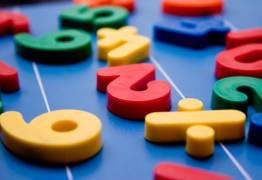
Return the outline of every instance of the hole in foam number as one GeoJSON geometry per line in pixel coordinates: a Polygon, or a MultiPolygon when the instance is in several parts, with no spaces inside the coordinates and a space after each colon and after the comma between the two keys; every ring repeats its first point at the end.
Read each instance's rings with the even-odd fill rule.
{"type": "Polygon", "coordinates": [[[68,42],[73,40],[73,38],[69,36],[62,36],[64,37],[59,37],[58,36],[57,41],[62,42],[68,42]]]}
{"type": "Polygon", "coordinates": [[[111,16],[113,13],[110,11],[102,11],[104,12],[100,12],[95,15],[96,18],[101,17],[111,16]]]}
{"type": "Polygon", "coordinates": [[[78,124],[77,126],[77,123],[71,120],[61,120],[56,122],[52,125],[52,129],[55,131],[60,132],[66,132],[71,131],[77,128],[78,124]]]}
{"type": "Polygon", "coordinates": [[[248,103],[249,105],[253,105],[253,99],[258,97],[254,97],[255,93],[256,92],[252,92],[254,91],[249,87],[245,86],[241,86],[237,88],[237,90],[247,95],[248,97],[248,103]]]}
{"type": "Polygon", "coordinates": [[[238,62],[247,63],[252,63],[257,61],[261,61],[262,59],[262,51],[260,50],[253,50],[255,51],[251,51],[247,53],[240,55],[235,58],[238,62]]]}

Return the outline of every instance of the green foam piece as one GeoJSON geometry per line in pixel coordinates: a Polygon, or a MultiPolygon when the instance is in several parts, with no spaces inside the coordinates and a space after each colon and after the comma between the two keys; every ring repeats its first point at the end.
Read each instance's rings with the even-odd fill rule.
{"type": "Polygon", "coordinates": [[[256,110],[258,112],[262,112],[262,79],[244,76],[233,76],[235,77],[230,77],[222,79],[216,82],[213,88],[211,105],[212,109],[235,109],[240,110],[246,113],[247,112],[248,104],[252,105],[256,110]]]}
{"type": "Polygon", "coordinates": [[[61,64],[66,63],[72,63],[83,60],[89,57],[92,51],[91,46],[91,38],[89,34],[83,31],[73,30],[61,30],[63,31],[54,32],[44,35],[38,39],[36,39],[29,34],[19,34],[14,37],[15,43],[16,53],[21,56],[27,59],[40,62],[47,63],[61,64]]]}
{"type": "Polygon", "coordinates": [[[88,31],[95,31],[99,29],[100,28],[106,27],[115,28],[119,28],[126,25],[127,24],[128,12],[125,8],[118,7],[112,6],[102,6],[94,8],[90,8],[85,5],[81,5],[79,6],[75,6],[68,9],[62,12],[59,16],[59,18],[60,26],[64,28],[73,28],[80,29],[88,31]]]}

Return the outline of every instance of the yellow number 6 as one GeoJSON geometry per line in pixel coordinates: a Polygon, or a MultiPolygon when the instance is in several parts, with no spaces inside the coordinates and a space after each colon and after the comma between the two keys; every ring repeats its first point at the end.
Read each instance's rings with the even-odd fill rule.
{"type": "Polygon", "coordinates": [[[66,164],[81,161],[91,157],[98,153],[102,146],[102,140],[101,133],[102,125],[99,119],[94,115],[85,111],[75,110],[59,110],[42,114],[34,119],[29,123],[25,122],[21,114],[17,112],[9,112],[3,113],[0,117],[0,122],[2,130],[2,141],[8,149],[17,155],[27,159],[31,159],[44,162],[53,163],[62,163],[66,164]]]}

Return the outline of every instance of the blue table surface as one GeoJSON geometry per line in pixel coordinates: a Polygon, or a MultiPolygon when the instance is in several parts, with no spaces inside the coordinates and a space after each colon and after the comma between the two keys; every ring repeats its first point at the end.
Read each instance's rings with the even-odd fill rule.
{"type": "MultiPolygon", "coordinates": [[[[106,107],[106,95],[96,91],[96,72],[99,68],[106,67],[107,63],[97,60],[96,37],[94,33],[92,34],[93,56],[79,63],[67,65],[51,65],[39,64],[35,66],[39,71],[48,102],[51,110],[66,109],[78,109],[92,112],[101,119],[103,126],[103,149],[94,157],[81,163],[67,166],[54,166],[35,163],[20,159],[7,150],[0,142],[0,179],[89,179],[101,180],[106,179],[123,180],[149,180],[153,179],[153,169],[156,164],[163,161],[167,161],[179,163],[209,170],[228,175],[237,179],[262,179],[262,148],[252,145],[246,140],[230,143],[216,144],[214,155],[208,159],[200,160],[192,158],[185,153],[185,144],[165,145],[158,145],[150,143],[144,139],[144,122],[127,120],[118,117],[109,112],[106,107]]],[[[200,98],[204,103],[205,109],[210,109],[212,87],[216,81],[214,74],[215,55],[225,49],[221,46],[212,46],[198,50],[190,49],[152,40],[151,47],[151,55],[159,64],[179,89],[185,97],[200,98]]],[[[16,68],[19,72],[21,89],[13,94],[2,93],[2,99],[5,111],[15,110],[22,113],[26,121],[30,122],[33,118],[47,111],[47,107],[43,99],[32,63],[17,56],[14,51],[13,36],[0,37],[0,60],[16,68]]],[[[70,2],[50,2],[16,7],[9,7],[10,10],[15,9],[27,15],[31,22],[32,34],[38,37],[43,34],[58,30],[58,14],[63,10],[71,6],[70,2]]],[[[262,25],[261,0],[227,0],[225,10],[222,16],[235,29],[255,28],[262,25]]],[[[160,0],[137,0],[136,11],[130,15],[129,24],[137,27],[142,35],[152,38],[152,26],[162,15],[160,8],[160,0]]],[[[182,98],[173,87],[172,92],[172,111],[177,110],[177,102],[182,98]]],[[[166,80],[162,72],[157,69],[157,79],[166,80]]],[[[256,113],[251,107],[248,115],[256,113]]],[[[152,58],[145,61],[152,64],[152,58]]]]}

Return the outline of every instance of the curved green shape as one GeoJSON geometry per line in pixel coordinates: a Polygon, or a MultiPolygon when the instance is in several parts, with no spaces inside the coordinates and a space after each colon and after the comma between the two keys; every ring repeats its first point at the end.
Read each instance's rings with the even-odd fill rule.
{"type": "Polygon", "coordinates": [[[101,6],[103,7],[93,8],[91,12],[93,13],[94,19],[93,23],[94,25],[94,29],[97,30],[100,28],[104,27],[119,28],[126,25],[127,23],[128,12],[125,8],[110,6],[101,6]]]}
{"type": "Polygon", "coordinates": [[[127,24],[128,12],[125,8],[118,7],[112,6],[102,6],[95,8],[90,8],[85,5],[81,5],[79,6],[75,6],[64,11],[59,15],[59,18],[60,26],[64,28],[71,28],[82,29],[88,31],[95,31],[102,27],[119,28],[126,25],[127,24]]]}
{"type": "Polygon", "coordinates": [[[262,112],[262,79],[244,76],[233,76],[235,77],[230,77],[222,79],[216,82],[216,83],[213,88],[211,105],[212,109],[237,109],[242,111],[246,113],[247,112],[248,104],[252,105],[256,110],[258,112],[262,112]]]}
{"type": "Polygon", "coordinates": [[[91,46],[91,38],[89,34],[85,32],[76,30],[64,30],[62,31],[54,32],[44,35],[38,39],[36,39],[29,34],[20,34],[16,35],[14,39],[15,43],[16,53],[21,56],[27,59],[40,62],[47,63],[72,63],[83,60],[88,58],[92,51],[91,46]]]}

